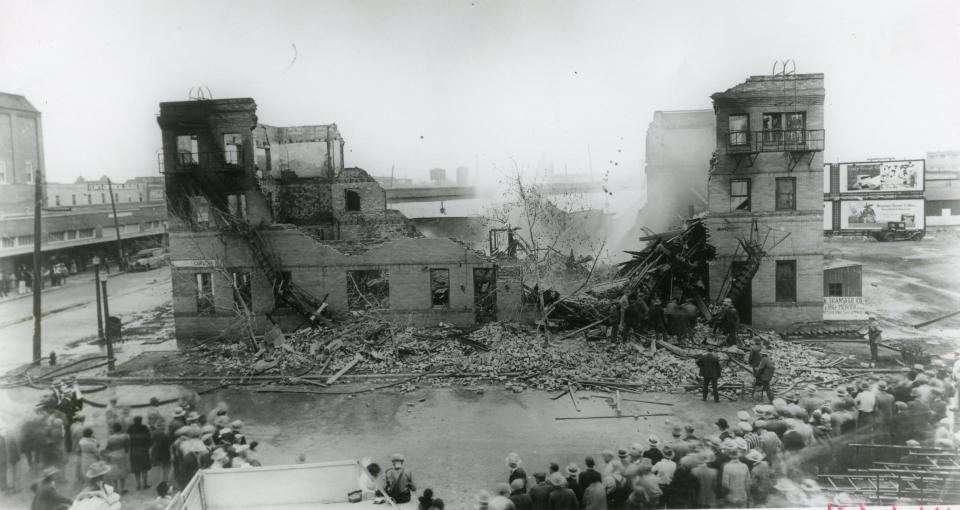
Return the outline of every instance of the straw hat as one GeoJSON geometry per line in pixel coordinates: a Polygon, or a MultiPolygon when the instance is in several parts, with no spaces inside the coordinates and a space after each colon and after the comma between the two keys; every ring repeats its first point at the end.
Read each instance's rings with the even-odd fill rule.
{"type": "Polygon", "coordinates": [[[215,462],[217,462],[224,459],[228,457],[227,453],[221,448],[218,448],[212,452],[211,459],[215,462]]]}
{"type": "Polygon", "coordinates": [[[566,471],[569,476],[576,476],[580,471],[578,466],[575,462],[571,462],[566,468],[566,471]]]}
{"type": "Polygon", "coordinates": [[[235,430],[239,430],[243,427],[243,423],[241,420],[237,419],[235,420],[234,420],[230,423],[230,427],[234,429],[235,430]]]}
{"type": "Polygon", "coordinates": [[[181,407],[177,407],[173,409],[172,418],[176,418],[185,416],[185,412],[181,407]]]}
{"type": "Polygon", "coordinates": [[[652,435],[648,437],[648,442],[650,446],[654,447],[658,447],[660,443],[659,439],[656,435],[652,435]]]}
{"type": "Polygon", "coordinates": [[[515,464],[519,466],[522,462],[522,460],[519,455],[519,454],[515,452],[510,452],[504,461],[508,464],[515,464]]]}
{"type": "Polygon", "coordinates": [[[97,461],[92,463],[85,473],[85,477],[89,479],[100,477],[105,475],[111,471],[111,466],[103,461],[97,461]]]}
{"type": "Polygon", "coordinates": [[[764,453],[760,452],[761,451],[755,449],[751,449],[745,456],[746,459],[752,462],[757,462],[762,461],[765,457],[764,453]]]}
{"type": "Polygon", "coordinates": [[[738,425],[739,429],[745,433],[753,431],[753,427],[750,423],[746,421],[743,421],[738,423],[738,425]]]}
{"type": "Polygon", "coordinates": [[[743,422],[751,420],[750,419],[750,414],[746,411],[742,411],[737,412],[737,417],[739,421],[743,421],[743,422]]]}
{"type": "Polygon", "coordinates": [[[562,487],[566,486],[567,482],[563,475],[558,472],[557,473],[553,473],[549,476],[548,481],[549,484],[555,487],[562,487]]]}

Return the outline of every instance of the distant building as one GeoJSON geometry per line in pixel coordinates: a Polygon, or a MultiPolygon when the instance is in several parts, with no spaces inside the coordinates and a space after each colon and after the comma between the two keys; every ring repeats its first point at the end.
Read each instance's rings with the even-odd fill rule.
{"type": "Polygon", "coordinates": [[[926,226],[931,227],[953,227],[960,226],[960,151],[942,151],[928,152],[926,161],[927,165],[925,199],[926,226]]]}
{"type": "Polygon", "coordinates": [[[41,114],[24,96],[0,92],[0,213],[33,213],[34,183],[38,169],[43,179],[44,167],[41,114]]]}
{"type": "Polygon", "coordinates": [[[406,188],[413,187],[414,184],[412,179],[406,178],[399,178],[388,176],[378,176],[374,175],[373,178],[382,186],[387,189],[398,188],[406,188]]]}
{"type": "Polygon", "coordinates": [[[716,158],[709,180],[707,225],[718,255],[710,269],[709,290],[717,294],[726,286],[747,285],[737,292],[739,299],[735,301],[743,322],[765,327],[784,327],[796,322],[821,320],[823,316],[823,221],[824,79],[822,74],[796,74],[784,76],[752,76],[742,83],[712,96],[716,118],[716,158]],[[754,243],[762,249],[762,256],[744,255],[743,243],[754,243]],[[757,270],[752,278],[744,282],[738,275],[747,274],[753,269],[757,270]]]}
{"type": "Polygon", "coordinates": [[[434,168],[429,171],[430,181],[431,185],[436,186],[442,186],[447,185],[446,170],[442,168],[434,168]]]}
{"type": "Polygon", "coordinates": [[[461,166],[456,169],[456,178],[458,186],[466,186],[470,185],[470,170],[466,167],[461,166]]]}
{"type": "Polygon", "coordinates": [[[707,209],[707,176],[710,166],[711,155],[716,147],[715,133],[716,117],[713,110],[657,111],[647,129],[645,166],[646,180],[646,203],[640,215],[640,222],[655,232],[664,231],[680,223],[680,218],[688,218],[707,209]]]}

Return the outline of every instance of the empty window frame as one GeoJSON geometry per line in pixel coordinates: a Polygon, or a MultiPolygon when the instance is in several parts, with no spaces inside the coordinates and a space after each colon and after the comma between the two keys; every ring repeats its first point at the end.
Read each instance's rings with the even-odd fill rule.
{"type": "Polygon", "coordinates": [[[58,232],[52,232],[48,233],[48,242],[58,242],[66,240],[66,231],[60,231],[58,232]]]}
{"type": "Polygon", "coordinates": [[[242,142],[242,138],[240,134],[234,133],[228,133],[223,135],[224,155],[225,163],[229,165],[239,165],[241,160],[242,142]]]}
{"type": "Polygon", "coordinates": [[[389,308],[389,272],[382,270],[359,270],[357,271],[347,271],[347,286],[348,310],[384,309],[389,308]]]}
{"type": "Polygon", "coordinates": [[[5,248],[13,248],[15,245],[15,238],[13,237],[3,237],[2,240],[2,244],[0,244],[0,247],[5,248]]]}
{"type": "Polygon", "coordinates": [[[214,290],[212,279],[212,273],[195,273],[196,294],[197,312],[200,315],[212,315],[215,313],[214,290]]]}
{"type": "Polygon", "coordinates": [[[728,143],[733,146],[746,145],[748,142],[749,126],[749,117],[745,114],[733,114],[728,116],[728,143]]]}
{"type": "Polygon", "coordinates": [[[77,239],[77,235],[78,235],[76,230],[69,230],[71,231],[66,231],[66,239],[69,240],[73,240],[77,239]]]}
{"type": "Polygon", "coordinates": [[[180,166],[187,166],[199,164],[199,150],[198,137],[195,135],[182,135],[177,137],[177,161],[180,166]]]}
{"type": "Polygon", "coordinates": [[[78,230],[78,237],[81,238],[90,238],[94,237],[94,230],[93,228],[89,228],[87,229],[82,229],[78,230]]]}
{"type": "Polygon", "coordinates": [[[360,195],[358,191],[354,190],[345,190],[344,193],[345,207],[345,211],[361,211],[361,204],[360,195]]]}
{"type": "Polygon", "coordinates": [[[190,196],[190,207],[192,214],[191,218],[196,226],[203,227],[209,226],[210,222],[210,205],[208,199],[203,196],[190,196]]]}
{"type": "Polygon", "coordinates": [[[232,280],[234,305],[239,312],[244,313],[252,311],[252,296],[251,273],[247,271],[237,270],[233,270],[231,273],[232,280]]]}
{"type": "Polygon", "coordinates": [[[22,236],[17,236],[17,246],[32,246],[34,242],[34,235],[26,235],[22,236]]]}
{"type": "Polygon", "coordinates": [[[285,298],[289,287],[293,284],[292,279],[292,272],[288,270],[279,272],[279,278],[275,280],[273,289],[274,293],[274,313],[289,313],[295,310],[294,309],[285,298]]]}
{"type": "Polygon", "coordinates": [[[796,178],[792,177],[786,177],[782,178],[776,178],[775,185],[775,204],[776,210],[796,210],[796,178]]]}
{"type": "Polygon", "coordinates": [[[430,281],[431,307],[445,308],[449,307],[450,301],[450,282],[448,269],[430,269],[430,281]]]}
{"type": "Polygon", "coordinates": [[[805,112],[792,112],[782,113],[778,112],[776,113],[767,113],[763,114],[763,141],[766,143],[778,143],[782,141],[790,143],[800,143],[804,141],[805,129],[805,112]]]}
{"type": "Polygon", "coordinates": [[[777,302],[796,302],[797,298],[796,292],[797,270],[795,260],[782,260],[776,261],[775,274],[775,294],[777,302]]]}
{"type": "Polygon", "coordinates": [[[228,197],[228,211],[231,216],[245,219],[247,216],[247,210],[246,206],[245,195],[241,194],[230,194],[228,197]]]}
{"type": "Polygon", "coordinates": [[[828,296],[833,297],[843,297],[843,288],[842,283],[828,283],[828,296]]]}
{"type": "Polygon", "coordinates": [[[732,179],[730,183],[731,211],[751,211],[751,179],[732,179]]]}

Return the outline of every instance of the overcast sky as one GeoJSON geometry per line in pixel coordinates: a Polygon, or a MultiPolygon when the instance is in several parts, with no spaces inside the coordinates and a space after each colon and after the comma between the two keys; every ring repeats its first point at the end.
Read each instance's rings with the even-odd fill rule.
{"type": "Polygon", "coordinates": [[[387,175],[394,164],[398,175],[423,179],[430,167],[480,166],[482,173],[513,158],[530,167],[551,160],[558,170],[586,171],[589,144],[595,174],[610,168],[635,172],[643,165],[645,132],[655,110],[711,108],[709,96],[756,74],[769,74],[774,60],[794,58],[799,71],[826,73],[827,162],[887,156],[923,157],[927,150],[960,149],[960,1],[645,2],[585,1],[263,1],[0,1],[0,90],[26,95],[43,114],[47,180],[60,182],[107,173],[115,179],[157,174],[156,154],[162,142],[155,119],[159,101],[186,100],[191,86],[207,85],[215,98],[252,97],[257,101],[260,122],[277,125],[337,123],[346,141],[346,164],[387,175]]]}

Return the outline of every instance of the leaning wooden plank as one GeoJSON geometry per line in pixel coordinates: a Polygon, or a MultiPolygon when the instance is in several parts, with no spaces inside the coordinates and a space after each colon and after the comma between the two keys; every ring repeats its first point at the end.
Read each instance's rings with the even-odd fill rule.
{"type": "Polygon", "coordinates": [[[332,384],[338,379],[350,370],[362,360],[362,358],[358,353],[350,362],[333,375],[326,380],[326,384],[328,385],[332,384]]]}

